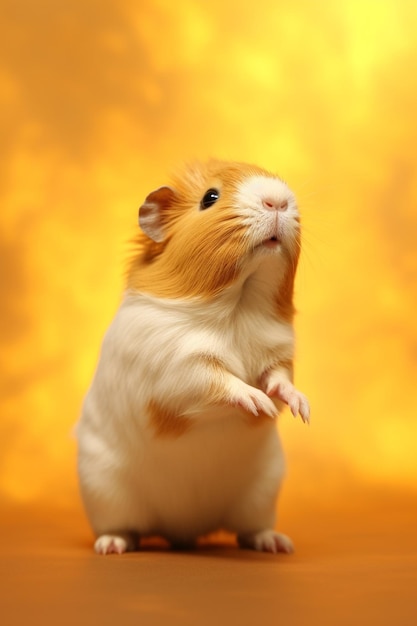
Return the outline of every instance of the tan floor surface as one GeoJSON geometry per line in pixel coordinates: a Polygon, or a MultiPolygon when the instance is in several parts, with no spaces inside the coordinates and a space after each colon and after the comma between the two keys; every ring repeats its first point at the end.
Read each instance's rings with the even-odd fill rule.
{"type": "Polygon", "coordinates": [[[275,556],[239,550],[230,542],[200,548],[190,552],[175,552],[156,546],[129,555],[104,557],[96,556],[91,549],[91,538],[81,508],[55,512],[47,508],[32,510],[7,507],[1,509],[0,566],[0,622],[2,626],[43,624],[157,625],[161,624],[186,625],[252,624],[341,626],[376,625],[417,626],[417,504],[411,496],[365,495],[344,508],[331,503],[299,506],[285,501],[281,528],[293,537],[297,551],[293,556],[275,556]]]}

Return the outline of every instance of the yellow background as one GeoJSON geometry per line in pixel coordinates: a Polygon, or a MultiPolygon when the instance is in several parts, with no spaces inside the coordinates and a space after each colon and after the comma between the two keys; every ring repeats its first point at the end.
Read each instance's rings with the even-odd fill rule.
{"type": "Polygon", "coordinates": [[[1,263],[0,350],[1,383],[0,496],[6,500],[72,502],[76,499],[75,444],[71,431],[96,364],[101,338],[119,303],[129,239],[135,234],[137,208],[147,193],[164,182],[175,165],[187,158],[213,156],[251,161],[279,173],[297,194],[304,223],[304,246],[296,287],[298,347],[297,384],[312,400],[312,424],[309,429],[286,413],[281,420],[293,489],[308,496],[342,493],[346,486],[357,484],[417,489],[417,321],[417,207],[417,3],[413,0],[239,0],[46,1],[2,0],[0,12],[1,35],[0,88],[1,115],[0,224],[1,263]]]}

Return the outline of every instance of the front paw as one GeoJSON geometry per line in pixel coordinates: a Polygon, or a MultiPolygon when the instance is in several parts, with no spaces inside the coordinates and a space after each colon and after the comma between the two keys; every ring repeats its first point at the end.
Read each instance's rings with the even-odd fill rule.
{"type": "Polygon", "coordinates": [[[241,381],[234,381],[230,389],[230,404],[241,408],[247,412],[251,413],[257,416],[262,412],[272,418],[277,417],[277,410],[270,397],[261,390],[251,386],[241,381]]]}
{"type": "Polygon", "coordinates": [[[310,409],[308,400],[306,396],[296,389],[290,381],[280,378],[274,381],[273,377],[271,377],[266,386],[266,392],[269,397],[277,397],[288,405],[295,418],[299,413],[304,423],[310,423],[310,409]]]}

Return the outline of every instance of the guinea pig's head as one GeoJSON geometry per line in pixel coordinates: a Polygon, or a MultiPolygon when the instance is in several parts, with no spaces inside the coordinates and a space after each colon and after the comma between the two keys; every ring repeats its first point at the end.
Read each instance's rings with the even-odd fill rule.
{"type": "Polygon", "coordinates": [[[134,265],[136,287],[171,297],[214,296],[233,283],[250,268],[257,268],[263,259],[274,256],[279,263],[295,273],[300,247],[300,221],[294,194],[281,179],[256,166],[233,162],[213,160],[206,163],[195,163],[187,166],[176,174],[170,186],[161,187],[148,195],[139,211],[139,224],[143,233],[140,238],[142,253],[134,265]]]}

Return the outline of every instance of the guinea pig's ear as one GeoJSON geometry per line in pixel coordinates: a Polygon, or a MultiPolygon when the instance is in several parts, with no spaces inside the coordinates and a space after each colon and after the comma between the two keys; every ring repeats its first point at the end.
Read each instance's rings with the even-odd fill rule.
{"type": "Polygon", "coordinates": [[[163,226],[164,222],[163,215],[164,210],[171,205],[176,195],[174,190],[167,186],[163,186],[152,192],[148,195],[139,210],[139,218],[138,216],[139,225],[144,233],[154,241],[159,243],[163,241],[165,237],[163,226]]]}

